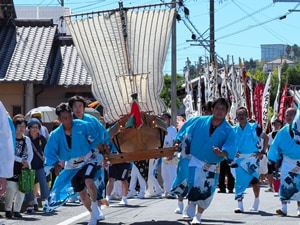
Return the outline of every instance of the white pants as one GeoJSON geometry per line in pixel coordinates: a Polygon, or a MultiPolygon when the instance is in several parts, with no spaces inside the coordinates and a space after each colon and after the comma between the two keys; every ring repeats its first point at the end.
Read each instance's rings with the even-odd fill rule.
{"type": "Polygon", "coordinates": [[[168,164],[164,158],[162,161],[161,169],[161,173],[163,181],[163,185],[165,193],[170,193],[170,191],[172,187],[172,185],[176,177],[177,168],[177,164],[168,164]]]}
{"type": "Polygon", "coordinates": [[[113,196],[117,198],[121,198],[123,196],[122,187],[122,182],[120,180],[116,180],[114,183],[113,189],[111,193],[111,196],[113,196]]]}
{"type": "Polygon", "coordinates": [[[20,212],[24,199],[25,194],[19,191],[18,182],[11,181],[7,181],[6,193],[5,204],[5,211],[11,211],[12,209],[13,201],[14,203],[14,212],[20,212]]]}
{"type": "Polygon", "coordinates": [[[150,159],[149,162],[148,180],[147,185],[147,193],[149,193],[151,195],[161,194],[163,190],[162,189],[158,181],[155,176],[155,171],[156,171],[158,167],[159,159],[150,159]]]}
{"type": "Polygon", "coordinates": [[[145,193],[146,188],[146,184],[145,180],[140,173],[137,167],[133,164],[131,171],[131,176],[129,186],[129,191],[130,191],[134,192],[136,189],[136,185],[138,180],[140,187],[140,193],[145,193]]]}

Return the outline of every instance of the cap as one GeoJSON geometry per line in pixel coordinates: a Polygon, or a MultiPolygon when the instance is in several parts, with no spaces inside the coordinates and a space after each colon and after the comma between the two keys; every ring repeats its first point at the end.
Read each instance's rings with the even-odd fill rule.
{"type": "Polygon", "coordinates": [[[44,114],[40,111],[35,111],[31,112],[31,115],[29,116],[33,117],[37,117],[35,116],[42,117],[42,114],[44,114]]]}
{"type": "Polygon", "coordinates": [[[28,121],[27,126],[29,129],[32,125],[37,124],[39,126],[39,130],[41,128],[41,124],[39,120],[36,118],[32,118],[28,121]]]}

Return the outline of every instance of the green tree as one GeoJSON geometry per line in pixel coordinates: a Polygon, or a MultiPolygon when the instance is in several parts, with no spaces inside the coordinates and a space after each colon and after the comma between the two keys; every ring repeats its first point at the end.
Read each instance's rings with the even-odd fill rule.
{"type": "Polygon", "coordinates": [[[287,45],[286,48],[286,53],[288,57],[289,58],[290,58],[290,54],[292,49],[290,45],[287,45]]]}
{"type": "Polygon", "coordinates": [[[261,70],[256,70],[254,74],[253,73],[253,78],[259,81],[261,81],[265,82],[267,77],[267,74],[265,73],[261,70]]]}
{"type": "MultiPolygon", "coordinates": [[[[167,74],[164,77],[164,86],[162,91],[160,95],[160,96],[164,101],[168,108],[171,108],[171,76],[167,74]]],[[[177,79],[177,90],[181,89],[181,86],[184,82],[184,77],[178,74],[176,75],[177,79]]],[[[177,107],[180,107],[180,103],[181,105],[179,98],[176,99],[177,105],[177,107]]]]}
{"type": "Polygon", "coordinates": [[[295,43],[292,47],[292,49],[294,53],[294,57],[296,58],[300,57],[300,49],[298,45],[296,44],[295,43]]]}

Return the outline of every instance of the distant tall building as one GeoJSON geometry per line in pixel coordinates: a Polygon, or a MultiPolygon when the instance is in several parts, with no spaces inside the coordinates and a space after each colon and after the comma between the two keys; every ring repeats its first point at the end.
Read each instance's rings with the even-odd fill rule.
{"type": "Polygon", "coordinates": [[[261,47],[261,60],[271,61],[271,60],[283,57],[283,58],[287,58],[287,56],[286,49],[287,45],[281,44],[262,44],[261,47]]]}
{"type": "Polygon", "coordinates": [[[54,24],[58,24],[58,29],[59,33],[64,34],[70,34],[63,19],[63,16],[67,16],[71,14],[71,8],[69,8],[58,6],[15,6],[17,17],[17,19],[52,19],[54,24]]]}

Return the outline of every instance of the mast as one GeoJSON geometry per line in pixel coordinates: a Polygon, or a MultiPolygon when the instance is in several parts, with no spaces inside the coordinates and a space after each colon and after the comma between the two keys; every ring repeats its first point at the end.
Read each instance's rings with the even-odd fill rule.
{"type": "MultiPolygon", "coordinates": [[[[177,119],[177,100],[176,102],[177,96],[177,90],[176,86],[177,82],[176,71],[177,66],[176,62],[177,58],[176,51],[176,19],[173,20],[172,31],[172,57],[171,61],[172,65],[171,70],[171,112],[172,116],[171,120],[171,124],[176,127],[177,119]]],[[[173,1],[172,8],[176,8],[176,1],[173,1]]]]}

